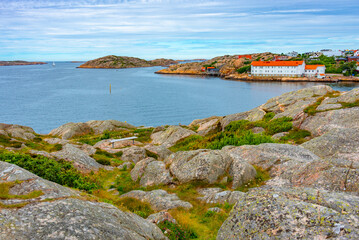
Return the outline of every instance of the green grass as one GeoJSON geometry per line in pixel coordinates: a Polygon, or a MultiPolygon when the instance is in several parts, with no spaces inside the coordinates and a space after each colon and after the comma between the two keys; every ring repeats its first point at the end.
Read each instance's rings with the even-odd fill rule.
{"type": "Polygon", "coordinates": [[[152,152],[146,149],[145,152],[146,150],[146,155],[149,157],[151,157],[157,160],[159,158],[158,154],[152,152]]]}
{"type": "Polygon", "coordinates": [[[327,93],[327,94],[323,96],[318,98],[316,102],[312,104],[303,110],[303,111],[309,115],[313,116],[314,115],[318,112],[325,112],[323,111],[318,111],[317,108],[322,102],[325,98],[329,97],[330,98],[334,98],[339,96],[340,92],[338,91],[333,91],[335,92],[327,93]]]}
{"type": "Polygon", "coordinates": [[[289,134],[288,134],[280,138],[280,140],[282,143],[286,143],[291,142],[297,144],[301,144],[305,142],[305,138],[311,136],[311,134],[309,131],[303,130],[296,128],[291,130],[290,129],[289,134]]]}
{"type": "Polygon", "coordinates": [[[30,193],[23,195],[15,195],[9,194],[9,192],[10,188],[11,188],[17,184],[22,183],[18,181],[16,183],[16,181],[14,182],[8,182],[0,183],[0,199],[29,199],[38,197],[44,194],[43,193],[43,192],[39,190],[30,192],[30,193]]]}
{"type": "Polygon", "coordinates": [[[113,154],[103,150],[99,149],[97,149],[94,155],[91,156],[99,163],[103,165],[110,165],[117,166],[123,163],[123,162],[120,157],[121,155],[122,157],[122,152],[120,152],[113,154]]]}
{"type": "Polygon", "coordinates": [[[145,202],[143,202],[137,199],[128,197],[124,197],[126,198],[121,198],[120,200],[116,202],[116,205],[121,205],[124,207],[128,210],[144,218],[146,218],[154,212],[152,209],[150,204],[145,202]]]}
{"type": "Polygon", "coordinates": [[[340,102],[341,103],[343,108],[346,108],[359,107],[359,100],[357,100],[357,101],[352,103],[348,103],[340,102]]]}
{"type": "Polygon", "coordinates": [[[229,145],[237,146],[246,145],[257,145],[263,143],[272,143],[276,142],[270,137],[273,135],[280,132],[285,132],[292,129],[292,119],[288,117],[284,117],[276,119],[273,119],[275,113],[267,113],[261,121],[251,122],[246,120],[242,120],[231,122],[223,131],[211,134],[205,137],[194,135],[188,137],[177,143],[177,144],[170,148],[170,150],[175,152],[180,151],[184,151],[200,149],[219,149],[229,145]],[[266,132],[259,134],[255,134],[250,130],[255,127],[263,127],[266,132]]]}
{"type": "Polygon", "coordinates": [[[6,147],[21,148],[22,144],[21,142],[15,141],[11,141],[11,138],[7,136],[3,135],[0,135],[0,145],[4,145],[2,146],[6,147]]]}
{"type": "Polygon", "coordinates": [[[181,240],[194,239],[198,238],[197,234],[190,230],[192,229],[187,229],[183,227],[178,224],[175,224],[166,220],[167,221],[162,222],[157,225],[165,234],[170,240],[181,240]]]}
{"type": "Polygon", "coordinates": [[[31,172],[43,178],[57,183],[66,186],[88,191],[90,192],[94,189],[100,188],[99,186],[88,178],[83,175],[68,162],[63,160],[58,160],[58,161],[38,155],[34,156],[31,156],[27,154],[23,154],[4,151],[0,151],[0,161],[2,161],[14,164],[31,172]]]}

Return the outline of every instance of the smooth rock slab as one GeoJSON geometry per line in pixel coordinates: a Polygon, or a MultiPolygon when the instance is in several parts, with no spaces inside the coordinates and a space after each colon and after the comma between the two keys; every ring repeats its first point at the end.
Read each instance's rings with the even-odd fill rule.
{"type": "Polygon", "coordinates": [[[282,188],[265,186],[260,188],[255,188],[240,198],[232,210],[229,217],[225,221],[218,232],[217,240],[238,239],[341,239],[359,239],[359,198],[351,195],[340,193],[334,193],[312,189],[296,188],[282,188]]]}
{"type": "Polygon", "coordinates": [[[180,200],[176,194],[170,194],[165,191],[165,190],[157,189],[159,190],[148,191],[148,192],[140,190],[134,190],[122,195],[121,194],[121,198],[128,197],[137,199],[141,201],[146,202],[150,204],[153,210],[158,211],[167,210],[176,208],[180,207],[184,208],[189,209],[193,207],[189,202],[187,202],[180,200]]]}
{"type": "Polygon", "coordinates": [[[99,239],[137,239],[141,240],[154,239],[164,240],[167,239],[156,225],[130,212],[123,212],[112,205],[105,203],[100,203],[78,200],[80,199],[66,199],[49,202],[45,202],[28,205],[19,209],[0,209],[0,238],[3,239],[99,239]]]}
{"type": "Polygon", "coordinates": [[[168,148],[174,145],[179,141],[188,137],[192,135],[196,135],[196,133],[195,132],[188,129],[183,128],[179,126],[170,126],[165,130],[152,133],[151,138],[153,141],[152,140],[152,144],[156,144],[166,146],[164,147],[168,148]]]}
{"type": "Polygon", "coordinates": [[[166,148],[165,146],[161,145],[158,146],[151,144],[144,146],[145,149],[149,151],[158,155],[158,160],[163,160],[165,159],[173,153],[173,152],[166,148]]]}
{"type": "Polygon", "coordinates": [[[174,181],[168,169],[166,169],[164,162],[160,161],[151,161],[146,167],[140,181],[140,185],[143,187],[157,185],[165,185],[170,183],[174,181]]]}
{"type": "Polygon", "coordinates": [[[236,191],[229,191],[227,190],[225,191],[220,188],[207,188],[203,189],[198,189],[198,193],[204,196],[198,198],[198,199],[204,202],[209,203],[218,203],[222,204],[228,202],[226,203],[232,204],[236,203],[240,198],[242,196],[246,194],[244,192],[236,191]]]}
{"type": "Polygon", "coordinates": [[[123,155],[122,153],[121,159],[124,161],[130,161],[136,164],[138,162],[147,157],[145,149],[137,146],[133,146],[131,147],[122,149],[123,155]]]}
{"type": "Polygon", "coordinates": [[[51,155],[57,158],[66,160],[72,162],[73,165],[80,171],[84,172],[97,171],[104,166],[96,162],[96,160],[88,156],[86,153],[75,146],[71,144],[66,144],[61,151],[51,153],[51,155]]]}

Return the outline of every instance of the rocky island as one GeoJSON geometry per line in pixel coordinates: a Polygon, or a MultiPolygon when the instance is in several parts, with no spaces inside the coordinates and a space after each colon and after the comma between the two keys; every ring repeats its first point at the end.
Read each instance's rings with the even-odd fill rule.
{"type": "MultiPolygon", "coordinates": [[[[328,86],[321,85],[290,92],[271,99],[262,105],[246,112],[194,120],[190,125],[147,127],[137,127],[127,123],[114,120],[68,123],[53,130],[47,135],[38,134],[30,127],[0,123],[0,239],[224,239],[359,239],[359,89],[343,92],[335,91],[328,86]],[[115,142],[113,146],[110,140],[133,136],[138,139],[115,142]]],[[[229,64],[242,64],[237,60],[227,57],[229,64]]]]}
{"type": "Polygon", "coordinates": [[[48,64],[45,62],[31,62],[23,61],[17,60],[19,61],[0,61],[0,66],[9,66],[26,65],[35,65],[48,64]]]}
{"type": "Polygon", "coordinates": [[[117,69],[124,68],[150,67],[157,66],[169,66],[169,65],[178,63],[177,61],[170,59],[166,59],[162,58],[149,61],[143,59],[132,57],[120,56],[111,55],[103,57],[97,59],[91,60],[79,66],[78,68],[113,68],[117,69]]]}

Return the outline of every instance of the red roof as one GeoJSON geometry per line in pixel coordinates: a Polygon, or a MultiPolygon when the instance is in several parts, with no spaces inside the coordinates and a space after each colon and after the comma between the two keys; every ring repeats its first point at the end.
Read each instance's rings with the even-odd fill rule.
{"type": "Polygon", "coordinates": [[[306,65],[305,68],[307,70],[315,70],[319,67],[323,67],[326,65],[306,65]]]}
{"type": "Polygon", "coordinates": [[[303,64],[303,61],[253,61],[251,65],[254,66],[298,66],[303,64]]]}
{"type": "Polygon", "coordinates": [[[238,58],[240,59],[241,58],[245,58],[252,59],[252,56],[250,55],[239,55],[238,58]]]}

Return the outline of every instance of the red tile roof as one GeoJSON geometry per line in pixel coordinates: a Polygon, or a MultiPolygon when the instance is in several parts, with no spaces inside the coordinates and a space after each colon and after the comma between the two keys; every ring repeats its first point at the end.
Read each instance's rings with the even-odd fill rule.
{"type": "Polygon", "coordinates": [[[303,64],[303,61],[253,61],[251,65],[254,66],[298,66],[303,64]]]}
{"type": "Polygon", "coordinates": [[[322,67],[326,65],[306,65],[305,68],[307,70],[315,70],[319,67],[322,67]]]}

